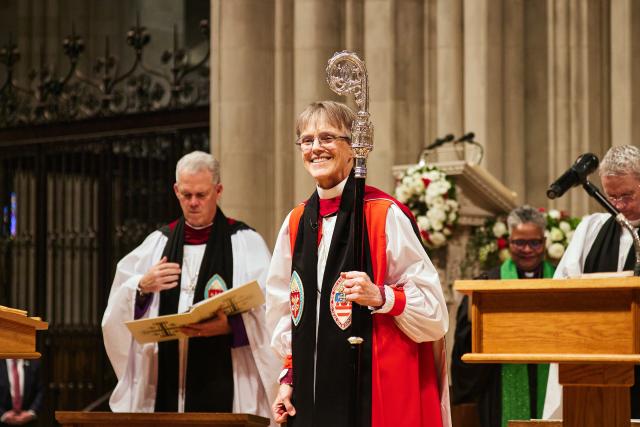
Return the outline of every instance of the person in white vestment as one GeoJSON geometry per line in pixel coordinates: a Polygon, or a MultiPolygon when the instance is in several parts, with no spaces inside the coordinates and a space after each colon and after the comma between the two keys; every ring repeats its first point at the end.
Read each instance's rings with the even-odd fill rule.
{"type": "MultiPolygon", "coordinates": [[[[554,278],[577,277],[584,273],[588,273],[633,270],[636,258],[631,235],[628,230],[621,228],[609,213],[596,213],[585,217],[578,226],[565,253],[557,267],[554,278]]],[[[604,192],[609,201],[637,228],[640,224],[640,149],[631,145],[623,145],[610,148],[602,159],[598,170],[604,192]]],[[[562,419],[562,388],[558,381],[558,364],[552,364],[550,368],[543,419],[562,419]]],[[[640,418],[640,371],[636,365],[635,383],[631,390],[631,418],[640,418]]]]}
{"type": "Polygon", "coordinates": [[[264,289],[270,258],[269,250],[259,234],[241,222],[225,217],[217,203],[222,191],[219,176],[219,164],[210,154],[196,151],[185,155],[177,164],[174,191],[183,213],[181,218],[150,234],[141,244],[119,262],[102,322],[105,348],[119,381],[109,400],[113,412],[230,412],[255,414],[270,418],[270,404],[276,395],[278,384],[272,373],[280,364],[270,348],[270,335],[266,329],[264,306],[227,318],[222,311],[213,318],[183,329],[190,339],[142,344],[135,341],[125,325],[126,321],[185,311],[196,302],[254,280],[264,289]],[[179,363],[185,359],[187,369],[178,369],[179,363]],[[186,379],[180,375],[186,371],[186,379]]]}
{"type": "Polygon", "coordinates": [[[297,144],[306,170],[315,179],[316,187],[311,197],[288,214],[279,232],[267,282],[267,323],[272,334],[272,346],[284,362],[280,377],[281,387],[272,408],[274,419],[291,427],[326,426],[338,427],[352,425],[352,418],[359,418],[358,425],[422,427],[450,426],[448,387],[443,341],[449,323],[447,310],[438,275],[420,241],[412,214],[404,205],[376,188],[366,186],[364,196],[367,242],[364,246],[365,271],[356,271],[352,254],[354,242],[351,233],[355,186],[353,176],[354,157],[351,145],[351,126],[356,114],[346,105],[331,101],[311,103],[300,115],[296,124],[297,144]],[[348,340],[356,314],[360,325],[359,333],[363,338],[358,402],[352,402],[353,371],[348,340]]]}

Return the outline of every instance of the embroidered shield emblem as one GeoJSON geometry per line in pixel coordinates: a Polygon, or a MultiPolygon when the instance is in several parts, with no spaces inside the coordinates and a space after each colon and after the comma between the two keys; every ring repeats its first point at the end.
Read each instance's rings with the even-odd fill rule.
{"type": "Polygon", "coordinates": [[[352,317],[352,303],[346,299],[346,295],[344,291],[344,287],[343,283],[345,279],[340,277],[333,286],[330,299],[330,312],[335,322],[342,330],[346,330],[351,325],[352,317]]]}
{"type": "Polygon", "coordinates": [[[290,285],[290,309],[292,320],[296,327],[300,322],[304,307],[304,290],[302,282],[298,274],[295,270],[291,276],[290,285]]]}
{"type": "Polygon", "coordinates": [[[214,276],[208,281],[204,290],[204,299],[210,298],[222,293],[228,289],[226,284],[222,277],[218,274],[214,274],[214,276]]]}

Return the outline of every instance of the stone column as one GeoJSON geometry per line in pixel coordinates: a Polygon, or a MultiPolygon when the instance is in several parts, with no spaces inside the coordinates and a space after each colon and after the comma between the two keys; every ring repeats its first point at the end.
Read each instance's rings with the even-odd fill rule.
{"type": "Polygon", "coordinates": [[[485,148],[484,166],[499,180],[504,180],[504,171],[503,162],[504,146],[502,122],[503,118],[503,88],[502,49],[503,37],[502,0],[465,0],[464,6],[464,131],[475,131],[477,141],[483,144],[485,148]]]}
{"type": "MultiPolygon", "coordinates": [[[[325,71],[328,60],[334,52],[342,50],[344,43],[343,37],[344,23],[344,3],[339,0],[297,0],[294,7],[293,26],[294,71],[293,79],[294,107],[294,117],[298,115],[310,102],[319,100],[330,99],[345,101],[332,92],[327,85],[325,71]]],[[[305,200],[313,190],[315,184],[303,167],[299,154],[295,154],[292,166],[294,183],[293,201],[299,202],[305,200]]]]}
{"type": "Polygon", "coordinates": [[[275,212],[273,228],[275,233],[270,238],[275,242],[274,238],[283,220],[296,203],[293,197],[294,186],[294,165],[300,162],[298,149],[294,146],[295,135],[293,121],[296,114],[294,110],[293,77],[294,70],[293,35],[294,20],[293,22],[294,0],[275,0],[275,68],[274,131],[274,180],[273,193],[275,212]]]}
{"type": "Polygon", "coordinates": [[[391,168],[394,164],[405,163],[414,163],[424,143],[424,97],[422,88],[424,75],[423,68],[423,3],[413,0],[368,0],[365,6],[365,59],[369,73],[371,119],[375,126],[374,149],[369,158],[368,164],[370,172],[367,182],[388,192],[393,192],[394,180],[391,174],[391,168]]]}
{"type": "Polygon", "coordinates": [[[504,146],[502,163],[504,172],[504,184],[516,192],[520,203],[524,201],[525,191],[526,169],[522,166],[526,163],[525,150],[524,113],[524,13],[523,0],[512,0],[503,3],[503,60],[503,130],[504,146]]]}
{"type": "Polygon", "coordinates": [[[211,91],[211,146],[213,154],[221,161],[221,174],[224,191],[222,197],[222,206],[226,214],[247,222],[269,240],[274,234],[275,213],[273,192],[274,172],[274,122],[271,114],[275,92],[274,81],[274,0],[212,0],[211,5],[212,28],[211,91]]]}
{"type": "Polygon", "coordinates": [[[611,77],[610,81],[611,93],[611,141],[613,145],[633,144],[638,145],[638,137],[640,130],[640,106],[637,101],[640,94],[640,4],[635,0],[616,0],[611,2],[611,77]]]}
{"type": "Polygon", "coordinates": [[[464,73],[463,56],[463,5],[462,0],[436,0],[435,26],[436,36],[436,104],[437,126],[436,137],[451,133],[461,135],[465,127],[464,119],[465,109],[463,105],[464,99],[463,77],[464,73]]]}
{"type": "Polygon", "coordinates": [[[522,201],[536,207],[546,207],[548,202],[545,192],[549,175],[549,154],[553,148],[549,141],[549,111],[550,107],[548,86],[550,85],[549,66],[550,60],[548,38],[548,2],[524,1],[524,41],[523,54],[524,68],[523,72],[524,94],[524,135],[525,143],[523,160],[520,165],[525,174],[526,184],[522,194],[522,201]]]}
{"type": "MultiPolygon", "coordinates": [[[[548,184],[558,177],[582,153],[592,151],[599,155],[604,154],[597,152],[608,146],[609,132],[606,125],[609,112],[605,73],[608,69],[605,65],[608,54],[608,20],[601,12],[607,6],[602,1],[584,2],[576,0],[559,0],[550,2],[548,10],[549,39],[549,152],[553,154],[549,161],[548,184]]],[[[584,191],[577,189],[570,191],[561,198],[549,203],[555,207],[564,209],[575,215],[582,215],[595,208],[584,191]]]]}

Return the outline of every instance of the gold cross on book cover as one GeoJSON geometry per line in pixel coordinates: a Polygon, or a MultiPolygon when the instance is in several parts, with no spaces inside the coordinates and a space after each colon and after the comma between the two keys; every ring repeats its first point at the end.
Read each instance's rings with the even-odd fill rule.
{"type": "Polygon", "coordinates": [[[216,312],[222,309],[227,316],[246,312],[265,303],[264,295],[256,280],[243,285],[238,286],[195,304],[187,311],[183,313],[141,319],[125,322],[136,341],[142,344],[152,342],[166,341],[188,337],[179,331],[181,327],[214,317],[216,312]]]}

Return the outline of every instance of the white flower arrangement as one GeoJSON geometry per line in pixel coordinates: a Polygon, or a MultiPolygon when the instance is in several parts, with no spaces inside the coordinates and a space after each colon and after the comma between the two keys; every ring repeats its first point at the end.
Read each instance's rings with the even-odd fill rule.
{"type": "Polygon", "coordinates": [[[428,248],[435,249],[444,246],[452,235],[458,219],[459,206],[455,196],[455,184],[446,174],[436,167],[431,165],[417,165],[407,169],[397,185],[395,191],[395,196],[399,201],[408,206],[416,218],[417,223],[423,242],[428,248]]]}

